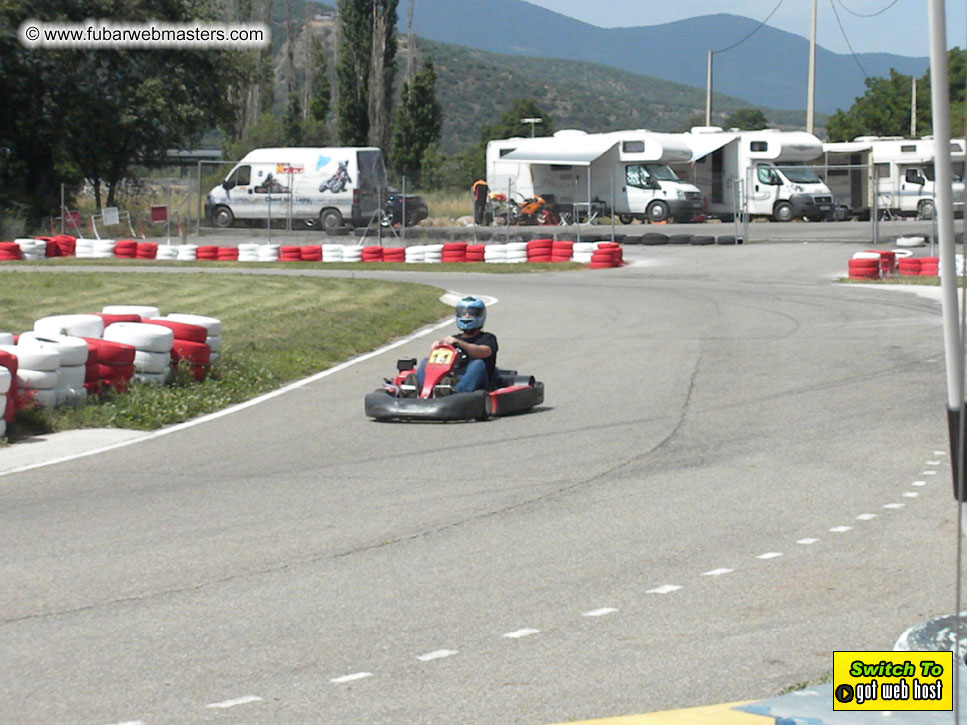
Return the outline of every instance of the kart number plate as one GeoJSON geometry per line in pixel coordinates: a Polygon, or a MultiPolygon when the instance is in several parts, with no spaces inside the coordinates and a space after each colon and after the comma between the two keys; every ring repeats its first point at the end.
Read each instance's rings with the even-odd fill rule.
{"type": "Polygon", "coordinates": [[[450,363],[454,355],[454,351],[447,349],[435,349],[429,356],[428,362],[434,364],[446,365],[450,363]]]}

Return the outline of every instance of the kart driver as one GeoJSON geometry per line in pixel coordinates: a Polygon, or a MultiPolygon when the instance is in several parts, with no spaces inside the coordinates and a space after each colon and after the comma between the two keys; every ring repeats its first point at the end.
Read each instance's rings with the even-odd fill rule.
{"type": "MultiPolygon", "coordinates": [[[[449,344],[466,353],[468,360],[465,369],[459,371],[460,379],[454,387],[454,392],[459,393],[488,388],[495,372],[498,344],[496,335],[482,330],[486,319],[486,307],[484,302],[476,297],[468,296],[461,299],[456,306],[455,320],[460,332],[455,335],[445,337],[433,344],[449,344]]],[[[417,370],[418,389],[422,389],[427,359],[423,358],[417,370]]]]}

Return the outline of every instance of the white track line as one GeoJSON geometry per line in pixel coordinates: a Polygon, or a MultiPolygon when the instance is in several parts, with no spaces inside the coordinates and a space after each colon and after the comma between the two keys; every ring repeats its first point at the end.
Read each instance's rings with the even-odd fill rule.
{"type": "Polygon", "coordinates": [[[452,656],[453,656],[459,653],[454,650],[442,649],[417,656],[417,659],[424,662],[427,662],[452,656]]]}
{"type": "Polygon", "coordinates": [[[331,683],[341,684],[355,681],[374,676],[373,673],[367,672],[359,672],[357,673],[350,674],[335,678],[330,679],[331,683]]]}
{"type": "Polygon", "coordinates": [[[898,509],[902,508],[906,505],[902,503],[891,503],[883,506],[883,508],[888,509],[898,509]]]}
{"type": "Polygon", "coordinates": [[[734,572],[734,570],[729,568],[718,568],[708,571],[704,572],[700,575],[705,576],[719,576],[734,572]]]}
{"type": "Polygon", "coordinates": [[[856,516],[856,520],[866,521],[871,520],[877,517],[877,514],[869,513],[864,513],[856,516]]]}
{"type": "MultiPolygon", "coordinates": [[[[30,464],[0,472],[0,477],[79,459],[122,448],[145,441],[154,439],[197,426],[233,414],[296,390],[335,374],[355,365],[383,354],[452,324],[452,318],[423,328],[404,338],[395,341],[375,350],[356,357],[313,375],[252,399],[188,421],[145,434],[144,436],[119,442],[91,450],[62,457],[39,463],[30,464]]],[[[449,292],[440,298],[453,304],[464,295],[454,292],[449,292]]],[[[482,296],[488,305],[497,304],[497,298],[482,296]]]]}
{"type": "Polygon", "coordinates": [[[678,585],[672,585],[668,584],[652,589],[646,591],[646,593],[655,594],[665,594],[673,592],[683,588],[678,585]]]}
{"type": "Polygon", "coordinates": [[[614,613],[618,611],[616,608],[610,607],[603,607],[597,609],[582,613],[582,616],[589,617],[599,617],[614,613]]]}
{"type": "Polygon", "coordinates": [[[521,638],[538,634],[541,630],[530,628],[524,628],[512,632],[504,633],[502,636],[506,638],[519,639],[521,638]]]}
{"type": "Polygon", "coordinates": [[[818,542],[820,539],[812,538],[805,538],[797,541],[796,543],[802,545],[810,545],[818,542]]]}
{"type": "Polygon", "coordinates": [[[209,708],[226,709],[245,704],[262,701],[262,697],[251,695],[206,705],[209,708]]]}
{"type": "Polygon", "coordinates": [[[915,481],[910,485],[921,487],[926,486],[926,482],[921,480],[917,480],[919,481],[915,481]]]}
{"type": "Polygon", "coordinates": [[[783,556],[783,553],[779,552],[769,552],[756,556],[756,558],[766,560],[776,558],[783,556]]]}
{"type": "Polygon", "coordinates": [[[852,527],[848,526],[837,526],[829,529],[830,532],[839,533],[843,533],[852,530],[852,527]]]}

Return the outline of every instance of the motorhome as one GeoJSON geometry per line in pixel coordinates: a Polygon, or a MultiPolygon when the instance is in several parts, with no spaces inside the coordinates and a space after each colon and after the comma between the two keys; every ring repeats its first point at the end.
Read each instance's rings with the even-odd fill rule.
{"type": "Polygon", "coordinates": [[[222,183],[210,190],[206,203],[206,215],[214,226],[231,227],[236,220],[291,219],[329,231],[348,223],[354,226],[366,226],[379,209],[381,197],[385,196],[387,187],[385,167],[380,149],[369,147],[345,147],[307,148],[264,148],[251,151],[235,166],[222,183]]]}
{"type": "Polygon", "coordinates": [[[727,219],[740,212],[753,216],[765,216],[781,223],[795,219],[824,220],[833,212],[832,193],[807,163],[822,154],[822,142],[812,134],[769,129],[756,131],[726,131],[716,126],[694,127],[680,136],[691,150],[691,155],[687,162],[672,165],[681,177],[697,186],[701,192],[705,210],[711,216],[727,219]]]}
{"type": "Polygon", "coordinates": [[[624,224],[636,219],[658,222],[667,220],[692,221],[701,211],[700,195],[697,188],[680,180],[667,164],[689,158],[689,149],[674,135],[635,130],[591,134],[578,130],[562,130],[549,137],[504,139],[490,141],[487,146],[486,159],[487,182],[491,192],[517,201],[537,196],[542,197],[559,212],[615,214],[624,224]]]}
{"type": "MultiPolygon", "coordinates": [[[[935,144],[932,138],[906,139],[899,137],[862,136],[851,142],[832,142],[823,144],[822,172],[837,202],[848,207],[850,216],[868,220],[874,208],[882,216],[915,216],[922,219],[932,218],[935,210],[935,179],[934,170],[935,144]]],[[[965,139],[951,139],[951,146],[954,180],[953,189],[954,209],[962,213],[964,206],[965,139]]]]}

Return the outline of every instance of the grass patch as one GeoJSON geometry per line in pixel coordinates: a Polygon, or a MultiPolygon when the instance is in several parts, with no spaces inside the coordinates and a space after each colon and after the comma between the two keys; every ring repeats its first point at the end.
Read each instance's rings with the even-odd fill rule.
{"type": "Polygon", "coordinates": [[[0,330],[16,332],[31,329],[35,320],[48,315],[99,311],[106,304],[142,304],[158,306],[162,312],[189,312],[222,319],[223,351],[208,380],[200,384],[179,373],[168,387],[136,386],[129,394],[106,397],[77,408],[22,410],[8,432],[12,438],[37,433],[92,427],[118,427],[148,430],[179,422],[241,402],[375,348],[414,329],[445,317],[453,310],[439,301],[440,290],[431,286],[370,280],[278,276],[134,274],[104,272],[64,274],[40,272],[20,275],[6,274],[0,287],[0,330]]]}
{"type": "MultiPolygon", "coordinates": [[[[941,281],[939,276],[898,276],[889,277],[884,279],[864,279],[840,278],[840,282],[851,284],[855,283],[861,284],[902,285],[910,286],[914,285],[923,286],[931,286],[936,287],[941,285],[941,281]]],[[[958,285],[962,285],[962,280],[958,277],[958,285]]]]}
{"type": "Polygon", "coordinates": [[[811,681],[804,681],[790,685],[780,691],[777,696],[788,694],[814,686],[825,684],[827,684],[833,681],[833,671],[831,669],[819,678],[811,681]]]}

